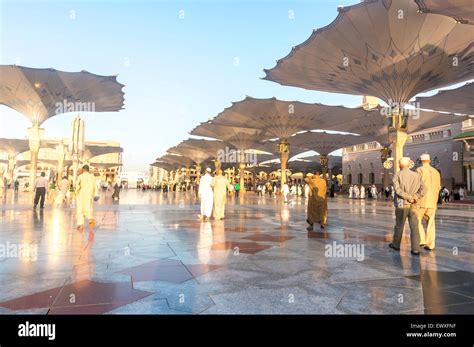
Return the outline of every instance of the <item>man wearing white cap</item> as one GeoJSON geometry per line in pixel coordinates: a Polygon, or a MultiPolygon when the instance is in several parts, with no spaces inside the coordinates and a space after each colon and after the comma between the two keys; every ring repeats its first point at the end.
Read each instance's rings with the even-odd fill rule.
{"type": "Polygon", "coordinates": [[[199,186],[198,195],[201,201],[201,212],[198,216],[200,220],[209,220],[212,214],[213,202],[213,191],[211,186],[212,182],[211,169],[207,167],[205,175],[200,178],[199,186]]]}
{"type": "Polygon", "coordinates": [[[422,165],[416,170],[419,175],[426,188],[426,193],[418,202],[419,207],[418,214],[420,238],[420,246],[421,246],[430,251],[434,249],[435,245],[435,215],[439,193],[441,186],[441,180],[439,172],[430,165],[430,158],[429,154],[422,154],[420,158],[422,165]],[[423,225],[423,218],[426,222],[426,235],[423,225]]]}
{"type": "Polygon", "coordinates": [[[396,222],[394,229],[393,241],[388,246],[395,250],[400,250],[400,246],[405,223],[408,218],[410,227],[411,251],[412,255],[419,255],[420,241],[418,214],[419,207],[417,203],[425,194],[425,187],[419,174],[409,169],[410,162],[410,158],[404,157],[399,160],[400,171],[395,174],[393,178],[393,183],[395,194],[394,203],[396,208],[395,212],[396,222]]]}

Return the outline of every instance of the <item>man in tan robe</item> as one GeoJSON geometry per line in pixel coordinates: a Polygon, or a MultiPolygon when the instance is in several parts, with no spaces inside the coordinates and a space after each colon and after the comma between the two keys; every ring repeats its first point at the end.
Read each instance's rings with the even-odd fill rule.
{"type": "Polygon", "coordinates": [[[307,230],[313,230],[314,223],[319,223],[321,228],[324,229],[327,219],[327,185],[326,180],[320,177],[320,172],[316,171],[313,175],[309,174],[305,179],[305,181],[308,185],[309,188],[307,214],[307,221],[310,226],[307,230]]]}
{"type": "Polygon", "coordinates": [[[84,230],[84,218],[88,218],[89,228],[89,235],[92,236],[93,230],[95,223],[93,213],[93,207],[94,199],[97,195],[97,189],[96,180],[93,174],[89,173],[89,165],[84,165],[82,169],[82,173],[78,176],[75,190],[76,196],[76,206],[77,228],[80,233],[84,230]]]}
{"type": "Polygon", "coordinates": [[[419,200],[418,204],[420,208],[418,210],[418,215],[420,239],[420,246],[427,250],[432,251],[435,247],[435,216],[439,194],[441,187],[441,178],[439,172],[430,165],[430,158],[429,154],[424,154],[420,156],[420,158],[422,164],[416,171],[421,177],[421,179],[425,186],[426,190],[425,195],[419,200]],[[426,222],[426,235],[423,225],[423,218],[426,222]]]}
{"type": "Polygon", "coordinates": [[[212,189],[213,187],[213,200],[214,198],[213,215],[214,219],[219,220],[224,218],[225,211],[226,197],[227,189],[232,191],[232,185],[229,184],[225,176],[222,175],[222,169],[218,169],[217,173],[213,178],[211,184],[212,189]]]}

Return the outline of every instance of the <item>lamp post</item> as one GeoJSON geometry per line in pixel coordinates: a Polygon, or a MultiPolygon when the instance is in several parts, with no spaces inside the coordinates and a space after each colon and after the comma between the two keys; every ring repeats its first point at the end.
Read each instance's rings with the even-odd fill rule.
{"type": "Polygon", "coordinates": [[[281,179],[280,177],[281,182],[280,189],[282,189],[287,180],[286,173],[287,163],[289,158],[290,146],[289,142],[285,139],[282,139],[278,145],[278,151],[280,155],[281,171],[281,179]]]}
{"type": "Polygon", "coordinates": [[[84,120],[81,119],[79,113],[73,121],[72,126],[73,131],[72,138],[69,149],[71,154],[73,165],[73,185],[76,185],[78,166],[79,166],[79,162],[82,158],[85,147],[84,134],[84,120]]]}
{"type": "Polygon", "coordinates": [[[240,190],[240,194],[244,194],[246,193],[244,176],[245,172],[246,163],[245,160],[245,152],[246,151],[243,150],[239,151],[239,159],[240,157],[239,164],[239,176],[240,174],[239,180],[240,190]]]}

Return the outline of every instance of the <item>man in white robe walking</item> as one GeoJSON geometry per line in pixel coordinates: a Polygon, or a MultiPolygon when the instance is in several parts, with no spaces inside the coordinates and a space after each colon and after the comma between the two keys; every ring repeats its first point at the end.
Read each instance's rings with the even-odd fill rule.
{"type": "Polygon", "coordinates": [[[211,185],[213,177],[210,175],[211,169],[207,167],[205,175],[200,178],[199,186],[198,195],[201,201],[201,212],[198,216],[200,220],[208,221],[211,218],[213,205],[213,190],[211,185]]]}
{"type": "Polygon", "coordinates": [[[94,201],[97,196],[97,191],[96,180],[93,174],[89,172],[89,165],[84,165],[82,169],[82,173],[78,176],[75,189],[76,197],[76,206],[77,226],[77,230],[82,233],[84,229],[84,218],[88,218],[89,230],[89,237],[93,237],[93,230],[95,223],[93,213],[93,207],[94,201]]]}

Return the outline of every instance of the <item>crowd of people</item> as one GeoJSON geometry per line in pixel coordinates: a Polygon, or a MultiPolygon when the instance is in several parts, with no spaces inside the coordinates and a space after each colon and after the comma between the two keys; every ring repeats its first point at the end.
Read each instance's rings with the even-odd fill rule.
{"type": "MultiPolygon", "coordinates": [[[[405,223],[408,219],[411,235],[411,249],[413,254],[419,254],[421,248],[431,251],[435,246],[435,215],[438,204],[452,200],[463,200],[467,196],[464,187],[458,187],[451,191],[445,186],[441,187],[440,173],[430,165],[430,156],[424,153],[420,158],[422,165],[414,171],[409,168],[410,158],[403,157],[399,162],[400,171],[394,175],[392,184],[383,188],[379,191],[375,184],[366,186],[351,184],[346,191],[350,199],[378,199],[393,200],[395,207],[395,221],[393,241],[389,246],[395,250],[399,250],[405,223]]],[[[56,205],[74,206],[76,210],[77,228],[81,233],[84,229],[84,220],[88,219],[89,233],[92,234],[95,223],[93,215],[93,202],[98,198],[98,190],[113,192],[111,196],[115,200],[119,199],[122,186],[119,182],[99,182],[89,171],[88,165],[84,165],[80,170],[75,187],[66,176],[57,181],[47,179],[43,171],[36,180],[34,186],[34,210],[38,206],[43,209],[46,202],[56,205]]],[[[317,171],[307,174],[304,180],[289,180],[281,185],[275,181],[258,181],[254,184],[246,184],[242,189],[253,190],[262,198],[267,194],[271,197],[282,196],[284,203],[288,203],[291,196],[308,198],[307,215],[308,231],[313,233],[315,224],[324,229],[327,222],[327,197],[334,197],[336,192],[342,191],[338,180],[328,180],[326,176],[317,171]]],[[[164,183],[153,186],[143,186],[138,188],[160,190],[165,193],[172,191],[194,192],[200,200],[200,208],[199,219],[203,221],[224,219],[226,200],[229,194],[238,197],[242,188],[239,182],[231,182],[219,168],[214,176],[208,167],[200,180],[175,183],[164,183]]],[[[8,188],[3,179],[0,185],[4,192],[8,188]]],[[[12,185],[17,192],[19,185],[16,180],[12,185]]]]}

